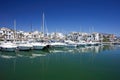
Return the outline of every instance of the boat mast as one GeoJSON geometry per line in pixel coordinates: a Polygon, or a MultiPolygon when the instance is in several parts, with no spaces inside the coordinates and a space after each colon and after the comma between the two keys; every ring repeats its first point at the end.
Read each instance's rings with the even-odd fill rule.
{"type": "Polygon", "coordinates": [[[16,20],[14,20],[14,42],[17,40],[15,39],[16,37],[16,20]]]}
{"type": "Polygon", "coordinates": [[[31,32],[30,32],[32,37],[31,37],[33,40],[33,29],[32,25],[33,27],[32,23],[32,21],[30,26],[31,28],[31,32]]]}
{"type": "Polygon", "coordinates": [[[44,12],[43,14],[43,19],[42,23],[43,21],[42,26],[42,31],[44,36],[44,12]]]}

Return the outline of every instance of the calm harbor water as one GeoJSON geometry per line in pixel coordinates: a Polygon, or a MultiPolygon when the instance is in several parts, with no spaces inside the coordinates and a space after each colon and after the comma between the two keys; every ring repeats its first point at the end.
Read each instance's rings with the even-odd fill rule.
{"type": "Polygon", "coordinates": [[[0,52],[0,80],[120,80],[120,46],[115,46],[111,45],[113,46],[95,46],[81,47],[74,49],[58,49],[54,50],[54,49],[49,52],[44,52],[39,50],[15,52],[0,52]]]}

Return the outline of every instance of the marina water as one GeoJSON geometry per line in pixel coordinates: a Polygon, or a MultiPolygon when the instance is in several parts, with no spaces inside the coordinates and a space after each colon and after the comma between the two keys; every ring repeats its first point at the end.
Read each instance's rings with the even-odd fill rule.
{"type": "Polygon", "coordinates": [[[80,47],[73,49],[69,49],[65,48],[61,49],[54,49],[49,51],[51,52],[47,52],[39,50],[24,51],[12,52],[4,52],[0,51],[0,80],[120,80],[120,46],[118,45],[111,45],[103,46],[99,45],[101,46],[90,46],[80,47]]]}

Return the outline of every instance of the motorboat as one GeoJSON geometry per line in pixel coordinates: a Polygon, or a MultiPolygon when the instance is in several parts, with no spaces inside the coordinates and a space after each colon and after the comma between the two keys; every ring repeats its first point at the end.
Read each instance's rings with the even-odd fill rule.
{"type": "Polygon", "coordinates": [[[9,42],[4,42],[3,44],[2,42],[0,46],[2,51],[15,51],[17,49],[17,45],[15,43],[9,42]]]}
{"type": "Polygon", "coordinates": [[[31,43],[33,47],[33,49],[37,50],[42,49],[47,45],[47,44],[39,42],[33,42],[31,43]]]}
{"type": "Polygon", "coordinates": [[[30,50],[34,47],[33,46],[31,43],[27,42],[19,42],[21,43],[17,43],[17,46],[18,50],[23,51],[30,50]]]}

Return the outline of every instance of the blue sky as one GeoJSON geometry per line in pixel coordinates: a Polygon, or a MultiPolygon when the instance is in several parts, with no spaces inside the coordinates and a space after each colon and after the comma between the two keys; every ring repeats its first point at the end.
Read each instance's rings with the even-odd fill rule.
{"type": "Polygon", "coordinates": [[[90,32],[95,31],[93,32],[109,33],[113,33],[119,35],[120,35],[120,1],[118,0],[0,0],[0,27],[1,27],[5,26],[9,28],[13,28],[13,23],[14,19],[16,19],[17,25],[17,30],[30,31],[31,31],[30,24],[31,26],[31,22],[33,26],[33,30],[38,30],[40,31],[42,23],[42,14],[44,11],[45,17],[45,23],[48,29],[48,32],[55,32],[55,31],[67,33],[68,32],[75,31],[90,32]]]}

